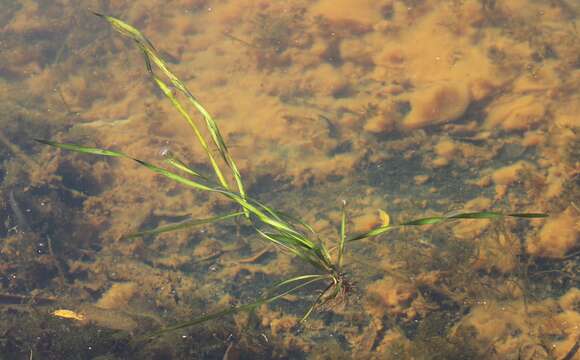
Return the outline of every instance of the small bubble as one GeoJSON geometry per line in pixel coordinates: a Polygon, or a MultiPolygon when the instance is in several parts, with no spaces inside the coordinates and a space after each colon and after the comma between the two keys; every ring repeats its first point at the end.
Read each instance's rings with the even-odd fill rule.
{"type": "Polygon", "coordinates": [[[171,150],[167,147],[163,147],[160,151],[160,155],[165,158],[168,158],[172,156],[171,150]]]}

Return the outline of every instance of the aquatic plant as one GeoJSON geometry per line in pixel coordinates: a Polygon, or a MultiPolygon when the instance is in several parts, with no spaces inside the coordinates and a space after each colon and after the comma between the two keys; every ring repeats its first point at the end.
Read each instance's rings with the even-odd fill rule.
{"type": "Polygon", "coordinates": [[[248,196],[245,190],[241,175],[213,117],[171,70],[150,41],[136,28],[116,18],[100,14],[95,14],[106,20],[115,30],[134,41],[143,54],[148,72],[157,86],[192,129],[199,143],[207,155],[213,171],[213,177],[206,176],[188,166],[185,162],[168,152],[164,154],[165,163],[170,167],[161,167],[118,151],[38,139],[36,141],[62,149],[81,153],[128,159],[160,175],[191,188],[225,197],[240,208],[236,211],[206,219],[165,226],[132,234],[127,237],[157,234],[202,224],[213,223],[234,218],[244,219],[263,239],[304,262],[310,264],[315,271],[285,279],[273,285],[264,295],[253,302],[220,311],[163,329],[160,333],[192,326],[226,315],[254,309],[261,305],[270,303],[313,284],[320,284],[322,291],[300,320],[304,321],[317,309],[347,301],[353,289],[353,284],[344,268],[346,244],[381,235],[390,230],[411,226],[431,225],[454,220],[469,219],[494,219],[506,217],[529,218],[545,217],[545,214],[534,213],[466,212],[452,215],[421,218],[397,224],[386,223],[362,234],[347,236],[347,222],[346,201],[342,205],[339,236],[335,246],[330,248],[316,238],[314,230],[304,221],[272,208],[248,196]],[[193,106],[202,117],[212,142],[226,167],[220,166],[198,126],[179,98],[178,93],[185,98],[186,102],[193,106]],[[229,171],[235,182],[235,189],[227,182],[225,170],[229,171]],[[155,73],[154,68],[162,73],[163,78],[155,73]]]}

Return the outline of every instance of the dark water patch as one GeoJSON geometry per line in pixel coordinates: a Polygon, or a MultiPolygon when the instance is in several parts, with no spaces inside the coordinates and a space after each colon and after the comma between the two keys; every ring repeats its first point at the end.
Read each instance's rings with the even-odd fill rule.
{"type": "Polygon", "coordinates": [[[424,285],[418,287],[418,290],[423,297],[428,303],[432,304],[436,304],[440,310],[448,312],[456,313],[460,310],[460,305],[454,300],[450,298],[447,294],[432,287],[424,285]]]}
{"type": "Polygon", "coordinates": [[[271,287],[275,282],[276,280],[262,272],[257,271],[255,272],[251,272],[245,269],[240,269],[236,274],[233,281],[230,284],[226,285],[225,292],[232,295],[242,303],[250,302],[255,300],[260,296],[264,295],[265,291],[271,287]]]}
{"type": "MultiPolygon", "coordinates": [[[[493,193],[493,188],[482,188],[476,185],[466,184],[465,179],[476,179],[480,178],[480,174],[479,169],[473,168],[465,169],[461,167],[455,167],[451,166],[451,169],[443,169],[430,173],[431,179],[430,185],[436,186],[436,192],[427,196],[433,199],[445,199],[458,206],[463,204],[472,198],[480,196],[486,196],[490,197],[493,193]]],[[[454,210],[453,208],[443,208],[442,211],[447,212],[454,210]]],[[[431,206],[437,206],[434,202],[431,206]]]]}
{"type": "Polygon", "coordinates": [[[348,85],[346,85],[334,90],[332,93],[332,97],[336,99],[340,99],[352,97],[356,96],[357,92],[352,86],[348,85]]]}
{"type": "MultiPolygon", "coordinates": [[[[60,47],[66,36],[60,27],[42,27],[42,28],[31,30],[21,33],[16,33],[7,31],[0,35],[1,44],[2,48],[16,52],[21,51],[25,47],[30,54],[28,59],[37,63],[43,68],[53,64],[59,53],[60,47]]],[[[11,60],[8,55],[6,63],[0,65],[0,70],[3,66],[15,65],[7,62],[11,60]]],[[[19,78],[25,74],[19,74],[19,78]]]]}
{"type": "Polygon", "coordinates": [[[1,28],[8,24],[13,18],[18,11],[22,8],[22,4],[16,0],[0,0],[0,7],[3,11],[0,11],[0,28],[1,28]]]}
{"type": "MultiPolygon", "coordinates": [[[[62,178],[62,183],[65,187],[89,196],[95,196],[100,194],[106,187],[104,187],[94,178],[93,178],[91,173],[85,169],[80,169],[70,161],[64,160],[59,165],[57,172],[62,178]]],[[[101,161],[94,158],[92,162],[101,161]]]]}
{"type": "Polygon", "coordinates": [[[52,281],[57,274],[57,270],[54,266],[45,264],[29,258],[30,261],[16,263],[14,272],[7,274],[8,282],[7,289],[12,293],[29,294],[30,289],[44,289],[50,287],[52,281]]]}
{"type": "Polygon", "coordinates": [[[329,151],[327,154],[328,157],[333,157],[340,154],[348,153],[352,151],[352,142],[348,140],[347,140],[340,143],[329,151]]]}
{"type": "Polygon", "coordinates": [[[448,312],[434,312],[420,322],[415,331],[406,335],[413,340],[411,353],[415,358],[424,359],[458,360],[477,359],[483,358],[481,352],[473,342],[474,333],[468,329],[464,329],[457,335],[450,337],[449,333],[454,324],[460,319],[453,314],[448,312]]]}
{"type": "Polygon", "coordinates": [[[79,194],[63,188],[58,188],[60,189],[55,189],[55,196],[63,202],[67,206],[69,206],[74,209],[78,209],[82,208],[83,202],[87,198],[83,196],[79,196],[79,194]]]}
{"type": "MultiPolygon", "coordinates": [[[[186,356],[190,358],[216,360],[236,359],[243,360],[291,359],[303,359],[302,355],[298,357],[291,353],[291,349],[284,350],[291,355],[280,356],[275,353],[276,348],[274,342],[258,329],[249,326],[240,332],[230,321],[216,321],[210,323],[202,329],[190,329],[178,336],[169,338],[162,344],[151,344],[159,350],[164,349],[163,356],[158,359],[177,359],[186,356]]],[[[147,352],[152,351],[148,348],[147,352]]]]}
{"type": "MultiPolygon", "coordinates": [[[[1,328],[3,335],[3,341],[0,341],[0,353],[12,359],[38,358],[47,359],[90,359],[102,356],[114,359],[120,358],[129,359],[137,359],[138,349],[133,349],[129,341],[129,337],[116,331],[105,329],[92,325],[80,327],[65,320],[54,318],[49,315],[35,315],[16,312],[3,316],[1,328]],[[11,326],[10,332],[6,326],[11,326]]],[[[143,356],[142,352],[139,356],[143,356]]]]}
{"type": "Polygon", "coordinates": [[[5,81],[9,82],[20,79],[21,75],[17,72],[13,70],[0,66],[0,79],[7,80],[5,81]]]}
{"type": "Polygon", "coordinates": [[[526,270],[527,283],[529,287],[527,294],[535,300],[540,301],[547,298],[558,297],[562,296],[571,289],[580,287],[580,259],[580,249],[575,249],[568,257],[563,260],[559,259],[536,259],[526,270]]]}
{"type": "MultiPolygon", "coordinates": [[[[146,231],[155,229],[161,226],[165,226],[171,224],[178,224],[186,222],[187,220],[191,220],[191,215],[187,214],[179,215],[156,215],[152,214],[148,217],[147,217],[139,227],[139,231],[146,231]]],[[[148,239],[157,235],[144,235],[144,239],[148,239]]]]}
{"type": "Polygon", "coordinates": [[[333,66],[338,68],[345,62],[342,58],[340,50],[340,42],[337,40],[328,43],[327,49],[322,55],[323,60],[333,66]]]}
{"type": "MultiPolygon", "coordinates": [[[[2,152],[0,152],[0,160],[5,159],[13,159],[21,164],[23,170],[31,171],[25,167],[36,161],[23,162],[23,157],[33,158],[38,153],[38,144],[32,139],[37,138],[46,138],[51,132],[51,122],[56,122],[60,120],[59,116],[53,116],[49,118],[33,110],[38,104],[33,101],[21,104],[24,106],[30,106],[31,110],[26,110],[18,106],[0,101],[0,121],[2,140],[2,152]]],[[[39,103],[44,102],[41,99],[39,103]]]]}
{"type": "MultiPolygon", "coordinates": [[[[20,205],[20,203],[17,199],[15,193],[14,195],[14,190],[10,190],[8,194],[8,203],[13,215],[15,222],[18,227],[19,231],[26,232],[31,232],[32,230],[28,219],[28,215],[26,215],[20,205]]],[[[28,208],[27,211],[28,213],[28,208]]]]}
{"type": "Polygon", "coordinates": [[[405,158],[402,153],[401,156],[394,156],[380,163],[374,163],[362,164],[360,169],[367,184],[372,187],[383,189],[389,192],[404,194],[404,189],[410,185],[414,176],[424,171],[422,160],[419,154],[405,158]]]}
{"type": "Polygon", "coordinates": [[[534,147],[526,147],[518,143],[504,143],[500,150],[498,154],[494,159],[494,164],[502,164],[506,165],[515,161],[520,160],[534,160],[538,150],[534,147]]]}
{"type": "Polygon", "coordinates": [[[259,199],[262,195],[269,194],[277,193],[282,189],[287,189],[290,183],[289,179],[281,178],[276,176],[272,174],[266,174],[264,175],[258,176],[248,188],[247,191],[250,197],[254,197],[259,199]]]}

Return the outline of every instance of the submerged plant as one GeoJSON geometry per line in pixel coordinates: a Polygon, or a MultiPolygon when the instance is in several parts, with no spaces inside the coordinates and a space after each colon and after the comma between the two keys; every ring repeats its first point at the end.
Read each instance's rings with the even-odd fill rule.
{"type": "Polygon", "coordinates": [[[104,19],[117,31],[134,41],[143,53],[147,69],[155,83],[172,104],[177,111],[191,127],[199,143],[207,155],[214,173],[213,179],[187,166],[185,162],[167,153],[164,160],[169,167],[161,167],[118,151],[97,148],[37,139],[38,142],[59,148],[84,153],[132,160],[154,172],[188,187],[225,197],[239,207],[238,211],[205,219],[165,226],[133,234],[128,237],[156,234],[208,223],[212,223],[234,218],[244,219],[267,242],[275,245],[289,254],[311,265],[314,271],[280,281],[272,286],[265,295],[253,302],[214,313],[163,329],[160,333],[192,326],[216,318],[241,311],[251,310],[263,304],[270,303],[312,284],[319,283],[323,290],[303,316],[300,322],[306,320],[316,309],[347,301],[354,287],[343,267],[346,245],[349,243],[380,235],[390,230],[408,226],[429,225],[459,219],[490,219],[506,217],[533,218],[545,217],[545,214],[531,213],[467,212],[448,216],[440,216],[417,219],[399,224],[384,224],[365,233],[347,237],[346,226],[347,222],[346,203],[342,205],[340,232],[336,246],[330,249],[316,238],[314,231],[309,225],[302,221],[251,198],[246,194],[241,175],[227,147],[216,122],[210,114],[171,70],[150,41],[136,28],[116,18],[100,14],[95,14],[104,19]],[[174,92],[181,94],[189,104],[193,106],[202,117],[211,139],[228,171],[235,181],[235,189],[228,183],[224,170],[213,155],[207,142],[192,117],[185,109],[184,105],[174,92]],[[155,73],[154,68],[161,72],[163,78],[155,73]]]}

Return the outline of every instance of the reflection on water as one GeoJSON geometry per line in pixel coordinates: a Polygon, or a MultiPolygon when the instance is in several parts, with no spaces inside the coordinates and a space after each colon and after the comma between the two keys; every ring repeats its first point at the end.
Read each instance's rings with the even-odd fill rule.
{"type": "Polygon", "coordinates": [[[254,359],[260,358],[525,359],[573,359],[580,335],[578,145],[580,65],[577,16],[580,9],[576,1],[337,0],[260,2],[199,0],[130,2],[87,1],[39,2],[0,0],[0,141],[2,208],[0,251],[0,352],[11,358],[193,358],[254,359]],[[201,219],[226,212],[230,206],[219,198],[191,191],[125,161],[79,155],[34,145],[32,138],[49,138],[119,150],[160,164],[162,148],[206,174],[212,173],[188,126],[150,82],[140,52],[85,9],[89,8],[119,17],[141,29],[218,122],[252,196],[307,221],[330,248],[336,240],[342,199],[349,203],[348,233],[363,232],[384,221],[385,211],[393,222],[462,210],[476,211],[549,212],[548,220],[466,221],[391,233],[347,247],[346,268],[358,291],[348,304],[316,313],[299,332],[295,325],[318,294],[314,288],[258,310],[208,322],[145,344],[134,339],[168,324],[252,300],[276,281],[302,272],[304,265],[258,239],[252,229],[233,222],[129,239],[123,235],[190,218],[201,219]],[[56,317],[54,310],[71,310],[77,317],[56,317]]]}

